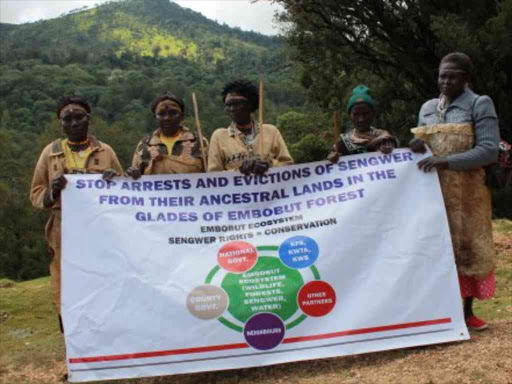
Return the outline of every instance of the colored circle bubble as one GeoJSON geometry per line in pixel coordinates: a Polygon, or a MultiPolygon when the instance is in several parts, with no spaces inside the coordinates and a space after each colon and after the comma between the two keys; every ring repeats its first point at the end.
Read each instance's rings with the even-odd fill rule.
{"type": "Polygon", "coordinates": [[[252,347],[259,350],[269,350],[274,348],[280,344],[284,338],[285,332],[285,326],[282,320],[277,315],[270,313],[260,313],[251,317],[247,322],[244,328],[244,337],[248,344],[252,347]]]}
{"type": "Polygon", "coordinates": [[[270,312],[275,314],[285,321],[294,315],[298,310],[297,295],[304,283],[303,278],[299,271],[290,268],[282,264],[278,257],[260,256],[256,265],[250,271],[240,274],[227,273],[220,286],[228,293],[230,301],[228,312],[243,324],[256,313],[270,312]]]}
{"type": "Polygon", "coordinates": [[[250,243],[239,241],[233,241],[222,246],[217,255],[218,264],[226,271],[234,273],[242,273],[251,269],[256,264],[258,257],[256,248],[250,243]]]}
{"type": "Polygon", "coordinates": [[[336,303],[336,294],[331,285],[323,281],[317,280],[316,281],[312,281],[304,285],[299,292],[297,299],[299,307],[306,315],[314,317],[319,317],[327,315],[334,307],[336,303]]]}
{"type": "Polygon", "coordinates": [[[319,253],[319,248],[315,240],[305,236],[294,236],[284,241],[279,248],[279,256],[284,264],[291,268],[298,269],[309,267],[314,264],[318,257],[319,253]]]}
{"type": "Polygon", "coordinates": [[[189,312],[194,316],[200,319],[207,320],[218,318],[226,309],[228,305],[228,297],[225,291],[218,287],[211,285],[202,285],[193,289],[188,295],[186,301],[189,312]]]}

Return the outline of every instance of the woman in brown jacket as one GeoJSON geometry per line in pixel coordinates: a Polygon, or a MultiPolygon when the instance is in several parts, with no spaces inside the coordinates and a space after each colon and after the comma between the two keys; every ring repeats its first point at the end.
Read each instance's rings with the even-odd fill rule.
{"type": "Polygon", "coordinates": [[[261,125],[252,119],[251,114],[259,108],[259,96],[257,87],[247,80],[237,80],[227,84],[222,91],[222,96],[226,112],[230,115],[232,122],[228,128],[219,128],[212,135],[209,152],[208,167],[209,172],[229,170],[237,170],[246,175],[252,174],[263,175],[270,167],[290,165],[294,162],[290,154],[279,130],[275,126],[268,124],[261,125]]]}
{"type": "Polygon", "coordinates": [[[62,97],[58,102],[57,115],[66,138],[56,140],[46,146],[41,154],[34,171],[30,194],[30,198],[34,207],[48,210],[50,214],[45,229],[45,233],[52,259],[50,266],[51,284],[55,294],[55,300],[60,320],[61,304],[60,292],[61,280],[60,272],[61,256],[61,209],[60,196],[67,183],[65,175],[69,174],[102,173],[105,180],[124,173],[115,153],[110,146],[99,141],[95,137],[88,134],[91,111],[91,107],[84,98],[78,96],[62,97]]]}
{"type": "MultiPolygon", "coordinates": [[[[131,167],[127,169],[127,174],[137,180],[141,175],[160,174],[175,174],[204,172],[206,166],[202,161],[200,141],[195,134],[182,124],[185,111],[185,105],[183,101],[172,93],[166,92],[159,96],[152,102],[151,109],[157,124],[157,128],[152,135],[144,138],[138,144],[134,154],[131,167]]],[[[206,155],[208,149],[208,142],[203,138],[203,146],[206,155]]]]}

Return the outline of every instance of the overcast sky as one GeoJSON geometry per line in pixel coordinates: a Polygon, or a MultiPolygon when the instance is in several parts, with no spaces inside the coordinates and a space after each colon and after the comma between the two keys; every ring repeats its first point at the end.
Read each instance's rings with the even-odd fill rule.
{"type": "MultiPolygon", "coordinates": [[[[249,0],[174,0],[180,5],[194,10],[201,13],[208,18],[222,22],[234,27],[239,27],[244,30],[251,30],[269,35],[279,33],[273,21],[274,11],[283,9],[267,0],[251,4],[249,0]]],[[[106,0],[9,0],[0,0],[0,22],[17,24],[58,17],[63,13],[86,5],[91,7],[106,0]]]]}

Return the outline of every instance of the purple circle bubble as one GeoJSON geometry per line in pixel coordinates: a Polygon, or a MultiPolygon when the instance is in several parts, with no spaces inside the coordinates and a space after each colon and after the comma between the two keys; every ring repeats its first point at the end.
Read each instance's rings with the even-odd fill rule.
{"type": "Polygon", "coordinates": [[[259,313],[252,316],[246,323],[244,330],[244,335],[247,342],[253,348],[260,350],[269,350],[274,348],[280,344],[284,338],[285,332],[285,326],[282,320],[276,315],[272,313],[259,313]]]}

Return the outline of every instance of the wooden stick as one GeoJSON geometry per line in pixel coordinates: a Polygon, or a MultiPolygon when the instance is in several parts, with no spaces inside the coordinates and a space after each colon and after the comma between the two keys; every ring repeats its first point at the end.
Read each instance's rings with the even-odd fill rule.
{"type": "Polygon", "coordinates": [[[263,101],[264,99],[263,94],[264,90],[263,89],[263,82],[260,78],[259,85],[259,115],[260,135],[260,148],[262,160],[265,156],[264,155],[264,146],[263,125],[263,101]]]}
{"type": "Polygon", "coordinates": [[[196,97],[195,93],[192,93],[192,97],[193,101],[195,115],[196,125],[200,142],[200,146],[201,154],[205,173],[207,170],[207,165],[205,151],[204,153],[203,137],[200,124],[198,108],[196,97]]]}
{"type": "Polygon", "coordinates": [[[336,147],[338,139],[339,134],[338,125],[338,112],[336,111],[335,110],[333,118],[334,124],[334,143],[335,147],[336,147]]]}

